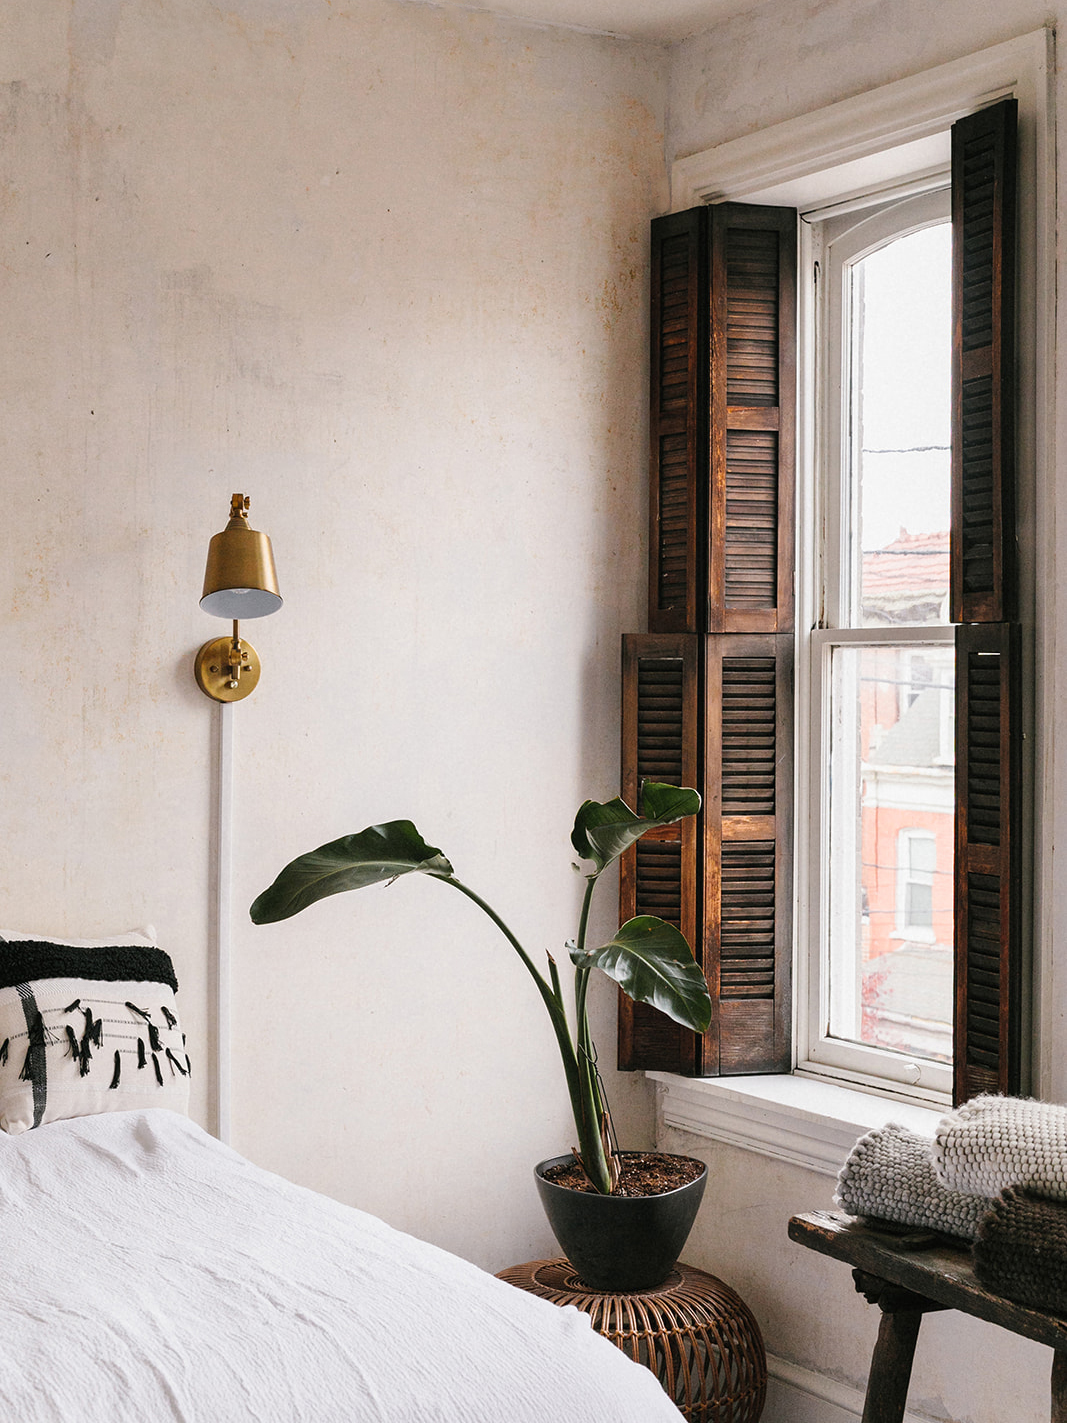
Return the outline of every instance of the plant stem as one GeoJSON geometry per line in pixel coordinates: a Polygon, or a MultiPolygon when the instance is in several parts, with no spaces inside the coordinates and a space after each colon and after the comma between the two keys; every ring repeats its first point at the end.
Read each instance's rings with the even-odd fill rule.
{"type": "MultiPolygon", "coordinates": [[[[599,1085],[587,1010],[587,991],[590,969],[578,967],[575,973],[575,1000],[578,1058],[582,1114],[590,1125],[590,1146],[583,1145],[583,1157],[586,1173],[599,1193],[610,1194],[612,1189],[612,1175],[605,1149],[601,1125],[605,1109],[599,1085]]],[[[584,952],[590,908],[598,874],[589,875],[583,902],[576,945],[579,959],[584,952]]]]}
{"type": "MultiPolygon", "coordinates": [[[[452,885],[482,909],[507,939],[531,975],[548,1010],[561,1055],[584,1167],[594,1187],[602,1194],[611,1194],[611,1180],[600,1132],[601,1102],[591,1050],[591,1044],[585,1007],[585,985],[589,970],[576,970],[576,1001],[579,1036],[577,1052],[571,1034],[557,976],[553,972],[553,986],[546,981],[509,927],[489,904],[455,877],[442,877],[442,882],[452,885]]],[[[591,876],[584,898],[579,929],[578,945],[583,948],[591,898],[597,876],[591,876]]]]}

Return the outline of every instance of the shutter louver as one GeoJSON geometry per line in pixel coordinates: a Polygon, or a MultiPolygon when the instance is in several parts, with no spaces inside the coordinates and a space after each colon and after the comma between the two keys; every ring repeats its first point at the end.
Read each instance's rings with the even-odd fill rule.
{"type": "Polygon", "coordinates": [[[959,1103],[980,1092],[1019,1092],[1021,1084],[1022,957],[1020,895],[1021,730],[1018,703],[1020,633],[1016,623],[1018,594],[1015,507],[1014,359],[1017,101],[1005,100],[958,121],[952,131],[953,278],[951,616],[958,624],[956,642],[956,788],[954,1100],[959,1103]]]}
{"type": "Polygon", "coordinates": [[[790,1066],[791,875],[793,712],[791,637],[727,634],[707,638],[706,702],[705,917],[706,969],[715,1007],[704,1055],[706,1075],[788,1071],[790,1066]]]}
{"type": "MultiPolygon", "coordinates": [[[[650,635],[623,638],[623,798],[634,807],[642,779],[699,787],[699,638],[695,635],[650,635]]],[[[701,952],[698,912],[700,900],[700,818],[691,817],[676,825],[661,827],[642,838],[620,859],[620,899],[622,920],[641,914],[654,914],[679,928],[699,959],[701,952]]],[[[649,1005],[637,1004],[619,994],[619,1067],[623,1069],[657,1069],[689,1074],[701,1071],[701,1040],[649,1005]]]]}
{"type": "Polygon", "coordinates": [[[652,225],[651,328],[649,628],[652,632],[699,631],[706,583],[703,531],[707,478],[707,403],[704,394],[707,360],[707,209],[697,209],[655,220],[652,225]]]}
{"type": "Polygon", "coordinates": [[[714,632],[785,632],[792,628],[793,615],[794,521],[793,477],[795,415],[796,211],[727,203],[711,209],[711,417],[708,552],[708,629],[714,632]]]}
{"type": "Polygon", "coordinates": [[[1014,362],[1016,144],[1017,102],[1008,99],[958,121],[952,129],[953,305],[953,420],[951,578],[951,617],[954,622],[1001,622],[1016,617],[1014,362]]]}
{"type": "Polygon", "coordinates": [[[1021,957],[1019,928],[1020,846],[1016,816],[1020,779],[1018,627],[1008,624],[968,624],[957,627],[956,826],[956,1009],[954,1098],[957,1104],[981,1092],[1016,1093],[1020,1090],[1021,957]]]}

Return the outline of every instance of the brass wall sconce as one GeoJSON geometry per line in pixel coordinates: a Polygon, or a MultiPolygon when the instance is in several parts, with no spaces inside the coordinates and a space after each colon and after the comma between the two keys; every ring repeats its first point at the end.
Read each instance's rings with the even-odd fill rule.
{"type": "Polygon", "coordinates": [[[267,616],[282,606],[269,536],[248,527],[249,497],[236,492],[232,496],[229,522],[223,531],[211,537],[200,606],[208,613],[233,620],[232,635],[213,639],[200,648],[195,661],[196,682],[205,694],[221,703],[245,699],[256,687],[261,672],[260,659],[252,646],[239,638],[239,619],[267,616]]]}

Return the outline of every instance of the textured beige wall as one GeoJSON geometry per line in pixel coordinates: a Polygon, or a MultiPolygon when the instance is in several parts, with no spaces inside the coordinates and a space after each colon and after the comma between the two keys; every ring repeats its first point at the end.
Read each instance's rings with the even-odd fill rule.
{"type": "MultiPolygon", "coordinates": [[[[580,889],[567,837],[578,802],[617,790],[618,635],[643,623],[647,218],[666,205],[662,141],[666,64],[662,50],[418,5],[133,0],[9,1],[0,51],[3,234],[0,597],[5,668],[0,763],[1,923],[88,934],[152,920],[176,961],[196,1068],[194,1113],[209,1122],[213,710],[189,670],[196,646],[227,629],[196,607],[208,537],[222,526],[231,490],[250,492],[254,525],[271,532],[286,600],[282,613],[246,630],[265,662],[259,691],[235,710],[234,1144],[261,1162],[496,1268],[549,1247],[529,1168],[572,1142],[548,1019],[517,961],[462,897],[426,880],[336,899],[279,928],[252,929],[244,909],[291,855],[379,820],[410,816],[541,956],[573,934],[580,889]]],[[[652,1129],[644,1083],[627,1078],[616,1095],[633,1139],[652,1129]]],[[[613,998],[597,997],[607,1060],[613,1060],[613,998]]]]}

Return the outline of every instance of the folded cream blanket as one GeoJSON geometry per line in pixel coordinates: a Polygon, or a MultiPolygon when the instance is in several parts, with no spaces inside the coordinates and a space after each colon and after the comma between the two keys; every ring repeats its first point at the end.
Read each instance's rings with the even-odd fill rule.
{"type": "Polygon", "coordinates": [[[1021,1186],[1037,1196],[1067,1201],[1067,1107],[1021,1098],[979,1096],[941,1118],[933,1142],[933,1167],[941,1186],[978,1196],[995,1197],[1007,1186],[1021,1186]]]}
{"type": "Polygon", "coordinates": [[[982,1216],[990,1207],[990,1199],[949,1189],[938,1181],[934,1171],[931,1140],[913,1134],[895,1123],[872,1131],[857,1141],[839,1174],[835,1202],[851,1215],[868,1216],[973,1240],[982,1216]]]}

